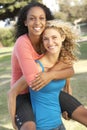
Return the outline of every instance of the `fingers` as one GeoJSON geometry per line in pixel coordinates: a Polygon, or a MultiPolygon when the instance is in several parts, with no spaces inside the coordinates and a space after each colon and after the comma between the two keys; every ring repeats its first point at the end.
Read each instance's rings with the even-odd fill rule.
{"type": "Polygon", "coordinates": [[[70,120],[70,117],[69,119],[68,115],[67,111],[66,111],[62,113],[63,118],[66,120],[70,120]]]}
{"type": "Polygon", "coordinates": [[[45,79],[44,81],[41,77],[37,77],[32,83],[31,87],[33,91],[34,90],[37,91],[44,87],[47,83],[45,79]]]}
{"type": "Polygon", "coordinates": [[[35,80],[32,81],[31,86],[32,90],[38,91],[38,90],[42,88],[44,84],[42,79],[41,78],[39,74],[35,79],[35,80]]]}
{"type": "Polygon", "coordinates": [[[36,79],[32,81],[32,88],[33,88],[39,84],[39,82],[40,84],[42,80],[40,76],[39,76],[35,78],[36,79]]]}
{"type": "Polygon", "coordinates": [[[33,83],[32,84],[32,90],[38,91],[39,90],[44,86],[44,82],[42,80],[38,80],[33,83]]]}
{"type": "Polygon", "coordinates": [[[40,73],[35,76],[35,81],[34,79],[30,85],[32,90],[38,91],[39,90],[49,83],[51,80],[50,76],[46,74],[48,73],[44,72],[45,73],[40,73]]]}

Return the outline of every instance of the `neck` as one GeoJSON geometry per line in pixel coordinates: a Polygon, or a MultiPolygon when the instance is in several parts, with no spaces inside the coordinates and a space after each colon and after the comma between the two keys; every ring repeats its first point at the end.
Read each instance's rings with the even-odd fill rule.
{"type": "Polygon", "coordinates": [[[37,46],[40,41],[40,36],[30,36],[29,34],[29,37],[31,41],[32,45],[37,46]]]}
{"type": "Polygon", "coordinates": [[[39,48],[40,42],[40,36],[34,36],[28,35],[31,41],[31,43],[36,52],[37,52],[41,49],[39,48]]]}
{"type": "Polygon", "coordinates": [[[56,54],[52,54],[48,52],[46,52],[43,58],[44,60],[45,62],[46,60],[45,64],[46,62],[46,67],[50,67],[48,68],[52,67],[57,63],[59,55],[58,53],[56,54]]]}
{"type": "Polygon", "coordinates": [[[58,58],[59,54],[58,53],[56,54],[52,54],[48,52],[46,52],[46,56],[49,60],[51,62],[54,64],[58,61],[58,58]]]}

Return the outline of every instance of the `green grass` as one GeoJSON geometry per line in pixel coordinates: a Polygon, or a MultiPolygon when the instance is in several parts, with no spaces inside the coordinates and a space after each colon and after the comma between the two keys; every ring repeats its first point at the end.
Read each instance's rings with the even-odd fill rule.
{"type": "Polygon", "coordinates": [[[0,48],[0,130],[11,130],[11,129],[10,125],[11,127],[10,118],[8,113],[7,102],[7,91],[9,90],[10,86],[11,72],[11,56],[12,48],[0,48]]]}
{"type": "Polygon", "coordinates": [[[86,59],[87,61],[87,42],[82,42],[84,43],[80,43],[80,49],[81,55],[79,57],[81,61],[82,58],[82,60],[86,59]]]}
{"type": "Polygon", "coordinates": [[[83,105],[87,106],[87,101],[86,103],[87,97],[87,42],[82,42],[84,43],[80,43],[80,50],[81,54],[79,56],[79,62],[77,62],[75,66],[76,68],[76,74],[75,74],[73,78],[72,76],[71,83],[73,91],[73,95],[75,95],[75,97],[83,103],[83,105]]]}
{"type": "MultiPolygon", "coordinates": [[[[7,106],[7,91],[8,91],[10,87],[11,71],[11,60],[10,62],[11,57],[11,53],[13,48],[8,48],[9,47],[5,48],[1,48],[0,51],[0,130],[13,130],[12,128],[10,119],[7,106]]],[[[81,53],[80,57],[80,61],[77,63],[75,67],[76,67],[76,74],[75,74],[73,78],[72,76],[71,83],[73,91],[73,95],[78,99],[86,106],[87,106],[87,44],[85,41],[84,43],[80,43],[81,47],[80,48],[81,53]]],[[[68,130],[86,130],[86,128],[82,125],[81,125],[78,123],[74,121],[67,121],[63,120],[65,125],[67,129],[68,130]]]]}

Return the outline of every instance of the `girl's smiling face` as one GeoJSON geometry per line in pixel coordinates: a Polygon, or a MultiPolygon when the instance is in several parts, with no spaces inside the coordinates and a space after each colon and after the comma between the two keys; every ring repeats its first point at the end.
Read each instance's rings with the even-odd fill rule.
{"type": "Polygon", "coordinates": [[[44,31],[43,36],[43,44],[46,50],[51,53],[59,53],[61,49],[62,45],[63,40],[64,42],[64,37],[62,37],[60,33],[57,29],[53,28],[48,28],[44,31]]]}
{"type": "Polygon", "coordinates": [[[41,35],[41,34],[43,31],[45,27],[46,23],[46,18],[44,10],[42,8],[35,6],[37,7],[32,7],[28,12],[26,21],[25,22],[25,26],[27,26],[29,31],[29,35],[41,35]]]}

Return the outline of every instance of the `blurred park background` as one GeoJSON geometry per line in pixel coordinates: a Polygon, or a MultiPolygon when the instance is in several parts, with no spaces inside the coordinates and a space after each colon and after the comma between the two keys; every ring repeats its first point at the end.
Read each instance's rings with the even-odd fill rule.
{"type": "MultiPolygon", "coordinates": [[[[56,19],[61,20],[65,22],[69,22],[76,30],[79,34],[80,38],[78,42],[78,43],[80,46],[80,50],[81,54],[79,56],[79,60],[74,66],[76,74],[71,79],[71,84],[73,92],[73,94],[77,99],[81,101],[82,104],[86,107],[87,107],[87,0],[42,0],[0,0],[0,130],[13,130],[12,127],[11,122],[8,111],[7,104],[7,91],[8,91],[10,87],[11,73],[11,56],[13,48],[15,41],[14,37],[15,33],[15,27],[14,29],[17,20],[17,16],[19,11],[23,6],[27,4],[31,1],[38,1],[45,4],[50,8],[54,15],[56,19]]],[[[80,124],[75,121],[69,120],[71,121],[66,121],[63,119],[65,125],[67,129],[68,130],[86,130],[87,128],[80,124]]]]}

